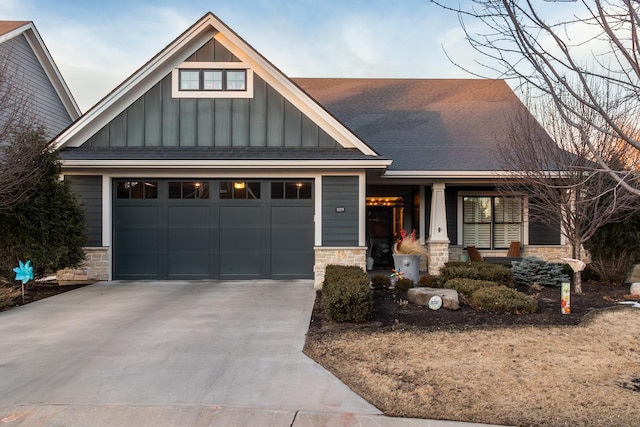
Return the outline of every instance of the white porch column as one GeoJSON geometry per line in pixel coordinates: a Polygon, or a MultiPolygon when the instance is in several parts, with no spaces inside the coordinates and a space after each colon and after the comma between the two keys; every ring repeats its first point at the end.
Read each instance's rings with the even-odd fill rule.
{"type": "Polygon", "coordinates": [[[432,186],[432,193],[430,219],[429,242],[442,242],[449,243],[447,228],[447,224],[445,200],[445,183],[434,183],[432,186]]]}
{"type": "Polygon", "coordinates": [[[432,192],[430,218],[430,226],[428,244],[429,260],[428,265],[430,274],[439,275],[440,268],[449,260],[449,242],[447,227],[447,222],[445,198],[445,182],[437,182],[432,184],[432,192]]]}

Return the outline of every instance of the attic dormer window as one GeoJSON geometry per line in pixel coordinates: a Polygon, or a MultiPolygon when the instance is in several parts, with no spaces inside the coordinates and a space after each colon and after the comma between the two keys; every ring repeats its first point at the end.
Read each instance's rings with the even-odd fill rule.
{"type": "Polygon", "coordinates": [[[251,69],[238,62],[228,63],[212,63],[186,62],[172,72],[173,87],[172,94],[174,98],[253,98],[253,74],[251,69]]]}
{"type": "Polygon", "coordinates": [[[244,91],[247,87],[246,80],[247,70],[222,70],[208,69],[198,70],[186,69],[188,70],[181,69],[179,72],[179,86],[181,91],[244,91]]]}

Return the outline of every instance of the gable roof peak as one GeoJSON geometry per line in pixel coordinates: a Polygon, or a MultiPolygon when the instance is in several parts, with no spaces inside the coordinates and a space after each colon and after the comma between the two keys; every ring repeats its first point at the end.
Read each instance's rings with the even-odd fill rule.
{"type": "Polygon", "coordinates": [[[366,155],[379,156],[374,150],[355,135],[290,79],[215,15],[210,11],[203,16],[119,85],[69,127],[54,139],[54,146],[58,149],[68,146],[75,147],[79,146],[151,88],[155,84],[182,63],[210,38],[215,38],[236,57],[250,68],[267,83],[305,114],[343,147],[357,149],[366,155]]]}

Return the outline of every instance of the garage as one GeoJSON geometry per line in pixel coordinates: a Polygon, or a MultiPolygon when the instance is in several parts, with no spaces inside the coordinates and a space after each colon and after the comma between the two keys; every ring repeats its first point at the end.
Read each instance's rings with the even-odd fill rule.
{"type": "Polygon", "coordinates": [[[163,179],[118,179],[113,181],[113,278],[124,280],[147,279],[262,279],[313,278],[314,213],[313,180],[163,179]]]}

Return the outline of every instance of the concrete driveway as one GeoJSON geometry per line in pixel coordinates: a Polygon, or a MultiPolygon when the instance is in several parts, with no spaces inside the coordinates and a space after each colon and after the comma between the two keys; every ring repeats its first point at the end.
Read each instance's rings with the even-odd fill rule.
{"type": "Polygon", "coordinates": [[[0,405],[214,405],[234,407],[259,407],[275,409],[379,414],[378,410],[366,402],[301,352],[315,295],[311,281],[221,281],[165,282],[104,282],[79,289],[0,314],[0,405]]]}

